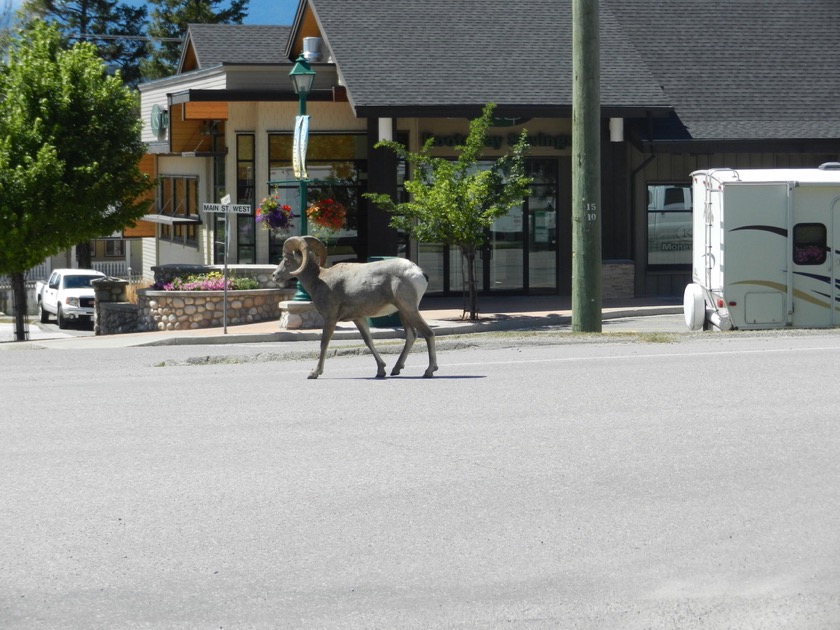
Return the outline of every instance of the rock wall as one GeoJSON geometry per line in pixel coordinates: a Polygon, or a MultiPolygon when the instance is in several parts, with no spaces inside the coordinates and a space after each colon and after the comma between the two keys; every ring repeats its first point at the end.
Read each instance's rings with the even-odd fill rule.
{"type": "MultiPolygon", "coordinates": [[[[137,305],[127,302],[127,281],[114,278],[104,278],[92,282],[95,292],[95,319],[94,330],[97,335],[117,334],[158,330],[185,330],[224,326],[225,291],[159,291],[143,289],[137,291],[137,305]]],[[[269,278],[274,266],[263,270],[255,270],[253,277],[265,276],[275,287],[240,291],[227,290],[227,325],[235,325],[280,319],[280,302],[288,300],[295,293],[295,289],[278,288],[269,278]]]]}
{"type": "MultiPolygon", "coordinates": [[[[146,289],[138,291],[138,302],[139,314],[138,329],[142,331],[161,330],[186,330],[224,326],[224,291],[158,291],[146,289]]],[[[295,293],[295,289],[282,289],[276,288],[227,292],[227,325],[236,325],[271,320],[280,320],[280,302],[286,300],[295,293]]]]}

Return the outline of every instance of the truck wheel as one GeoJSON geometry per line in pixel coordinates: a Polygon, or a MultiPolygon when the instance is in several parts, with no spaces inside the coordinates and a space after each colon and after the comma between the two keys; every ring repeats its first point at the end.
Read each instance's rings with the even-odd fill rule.
{"type": "Polygon", "coordinates": [[[62,310],[61,305],[58,305],[57,310],[57,320],[59,328],[63,329],[67,328],[68,322],[64,316],[62,310]]]}
{"type": "Polygon", "coordinates": [[[41,323],[47,323],[49,320],[49,314],[45,309],[44,311],[43,305],[41,301],[38,302],[39,318],[41,323]]]}
{"type": "Polygon", "coordinates": [[[687,284],[684,294],[684,316],[687,327],[692,331],[697,331],[704,328],[705,318],[705,303],[704,292],[701,286],[695,283],[687,284]]]}

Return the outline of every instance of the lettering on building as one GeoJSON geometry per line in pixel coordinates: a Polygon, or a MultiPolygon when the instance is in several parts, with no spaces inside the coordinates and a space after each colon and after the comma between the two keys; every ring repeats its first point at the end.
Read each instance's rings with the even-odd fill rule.
{"type": "MultiPolygon", "coordinates": [[[[549,134],[541,132],[526,136],[531,147],[551,148],[560,151],[571,146],[571,136],[566,134],[549,134]]],[[[459,133],[439,135],[426,131],[421,134],[422,143],[425,144],[430,138],[434,138],[433,146],[440,148],[453,148],[465,145],[467,136],[459,133]]],[[[514,146],[519,139],[519,133],[509,133],[505,135],[488,135],[485,139],[485,147],[489,149],[500,150],[505,146],[514,146]]]]}

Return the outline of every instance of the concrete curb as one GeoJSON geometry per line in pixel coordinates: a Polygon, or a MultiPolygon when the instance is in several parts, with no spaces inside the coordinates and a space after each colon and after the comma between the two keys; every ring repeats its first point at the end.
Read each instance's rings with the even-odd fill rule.
{"type": "MultiPolygon", "coordinates": [[[[121,335],[45,337],[17,343],[0,343],[0,351],[35,349],[86,349],[132,347],[250,344],[275,342],[320,341],[321,329],[238,331],[233,326],[226,335],[222,329],[184,331],[133,333],[121,335]]],[[[571,325],[571,312],[564,307],[554,312],[543,311],[534,313],[500,310],[477,322],[462,321],[448,316],[444,319],[440,318],[441,311],[429,311],[425,316],[437,337],[492,332],[538,329],[571,325]]],[[[602,320],[629,318],[682,313],[682,306],[670,304],[616,306],[602,309],[602,320]]],[[[362,341],[353,323],[341,322],[333,335],[333,340],[362,341]]],[[[373,339],[404,339],[402,327],[370,329],[373,339]]]]}
{"type": "MultiPolygon", "coordinates": [[[[456,335],[491,332],[534,329],[571,324],[571,315],[552,314],[547,316],[508,316],[476,322],[443,320],[428,320],[436,336],[456,335]]],[[[140,347],[175,345],[206,345],[271,342],[316,341],[321,340],[321,331],[317,329],[294,331],[280,331],[269,333],[252,333],[193,336],[173,335],[130,345],[140,347]]],[[[602,320],[656,315],[675,314],[682,313],[682,306],[660,306],[654,307],[615,309],[602,313],[602,320]]],[[[345,324],[335,330],[332,340],[361,340],[359,333],[352,324],[345,324]]],[[[405,336],[401,327],[396,328],[371,329],[371,334],[374,339],[401,339],[405,336]]]]}

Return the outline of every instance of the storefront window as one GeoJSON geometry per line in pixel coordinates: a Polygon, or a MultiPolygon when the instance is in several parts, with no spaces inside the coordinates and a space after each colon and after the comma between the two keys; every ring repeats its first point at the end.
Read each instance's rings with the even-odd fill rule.
{"type": "MultiPolygon", "coordinates": [[[[527,172],[532,179],[530,192],[524,203],[513,207],[504,215],[495,220],[487,233],[487,243],[478,253],[476,276],[479,292],[516,291],[553,292],[557,285],[557,161],[552,159],[538,159],[526,161],[527,172]]],[[[433,247],[426,244],[420,247],[420,265],[430,277],[429,292],[442,290],[458,293],[464,290],[466,274],[460,250],[456,248],[433,247]],[[436,280],[435,271],[442,267],[448,270],[448,286],[443,287],[436,280]],[[434,258],[434,251],[449,255],[434,258]]],[[[491,161],[478,165],[489,169],[491,161]]]]}
{"type": "Polygon", "coordinates": [[[237,203],[251,205],[251,215],[237,215],[236,231],[237,245],[237,262],[241,264],[255,264],[256,260],[255,223],[254,217],[255,199],[255,136],[251,134],[239,134],[236,139],[237,163],[237,203]]]}
{"type": "Polygon", "coordinates": [[[161,239],[193,246],[197,246],[198,202],[198,176],[183,176],[165,175],[159,179],[157,199],[157,206],[158,214],[170,218],[171,222],[161,224],[161,239]]]}
{"type": "MultiPolygon", "coordinates": [[[[217,153],[213,158],[213,195],[212,202],[219,203],[226,193],[226,174],[224,148],[224,138],[220,136],[213,136],[214,149],[217,153]]],[[[215,264],[223,264],[225,260],[225,240],[227,215],[223,213],[213,213],[213,259],[215,264]]]]}
{"type": "MultiPolygon", "coordinates": [[[[342,205],[346,211],[345,227],[330,236],[330,262],[356,258],[355,247],[358,243],[358,222],[363,201],[360,195],[366,191],[366,136],[362,134],[337,134],[313,134],[309,136],[306,164],[309,181],[307,187],[307,205],[329,199],[342,205]]],[[[291,162],[293,135],[279,134],[269,134],[269,178],[272,191],[278,193],[281,204],[289,204],[296,216],[301,214],[300,187],[293,174],[291,162]]],[[[279,260],[285,235],[271,235],[269,261],[273,263],[279,260]]],[[[316,226],[310,226],[309,233],[317,232],[316,226]]],[[[299,219],[294,222],[299,234],[300,224],[299,219]]]]}
{"type": "Polygon", "coordinates": [[[648,206],[648,257],[647,261],[649,265],[691,265],[692,231],[692,191],[690,185],[676,184],[647,184],[648,206]]]}

